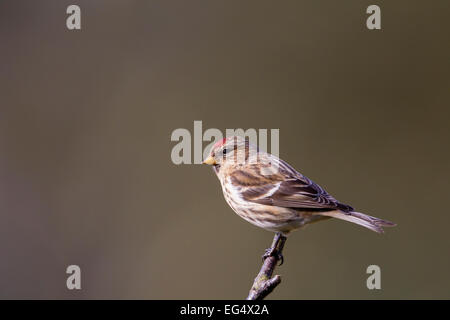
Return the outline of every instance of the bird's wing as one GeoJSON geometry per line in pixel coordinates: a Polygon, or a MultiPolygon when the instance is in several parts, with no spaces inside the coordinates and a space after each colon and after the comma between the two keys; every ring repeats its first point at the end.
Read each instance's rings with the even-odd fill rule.
{"type": "Polygon", "coordinates": [[[275,173],[268,175],[262,175],[261,171],[263,167],[260,165],[253,166],[250,170],[237,170],[231,174],[231,182],[236,186],[240,186],[242,197],[247,201],[267,205],[294,208],[340,210],[346,212],[352,212],[353,208],[339,202],[318,185],[295,170],[285,162],[279,159],[280,164],[279,170],[275,173]]]}

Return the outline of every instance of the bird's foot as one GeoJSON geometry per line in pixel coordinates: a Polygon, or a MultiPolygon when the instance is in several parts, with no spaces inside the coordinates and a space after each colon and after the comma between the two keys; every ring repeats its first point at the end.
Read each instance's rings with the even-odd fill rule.
{"type": "Polygon", "coordinates": [[[268,258],[272,256],[275,257],[280,261],[279,266],[280,266],[283,264],[284,260],[284,258],[282,254],[278,252],[276,248],[272,247],[266,249],[264,255],[263,253],[262,260],[264,261],[268,258]]]}

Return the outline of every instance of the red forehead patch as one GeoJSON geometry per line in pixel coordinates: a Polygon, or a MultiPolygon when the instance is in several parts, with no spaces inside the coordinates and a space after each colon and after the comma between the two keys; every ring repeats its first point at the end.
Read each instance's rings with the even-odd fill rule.
{"type": "Polygon", "coordinates": [[[220,147],[226,142],[227,138],[222,138],[224,139],[220,140],[214,144],[213,149],[220,147]]]}

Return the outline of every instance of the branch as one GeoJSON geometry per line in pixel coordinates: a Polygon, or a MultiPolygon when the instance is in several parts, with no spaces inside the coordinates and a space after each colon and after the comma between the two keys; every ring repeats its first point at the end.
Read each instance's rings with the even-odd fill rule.
{"type": "Polygon", "coordinates": [[[268,249],[268,254],[265,258],[262,266],[258,274],[255,279],[252,287],[246,300],[260,300],[264,299],[267,295],[271,293],[274,289],[281,281],[281,278],[278,274],[272,277],[274,270],[276,266],[281,259],[282,262],[282,251],[287,238],[280,233],[277,233],[274,238],[271,248],[268,249]]]}

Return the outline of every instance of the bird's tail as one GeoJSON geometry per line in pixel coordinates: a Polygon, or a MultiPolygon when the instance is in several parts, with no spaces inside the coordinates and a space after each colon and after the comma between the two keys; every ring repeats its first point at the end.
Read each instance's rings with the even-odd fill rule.
{"type": "Polygon", "coordinates": [[[327,216],[347,221],[360,225],[378,233],[383,233],[384,231],[382,227],[392,227],[397,225],[392,222],[371,216],[358,212],[353,211],[351,212],[345,212],[337,210],[333,210],[335,211],[322,212],[321,215],[327,216]]]}

